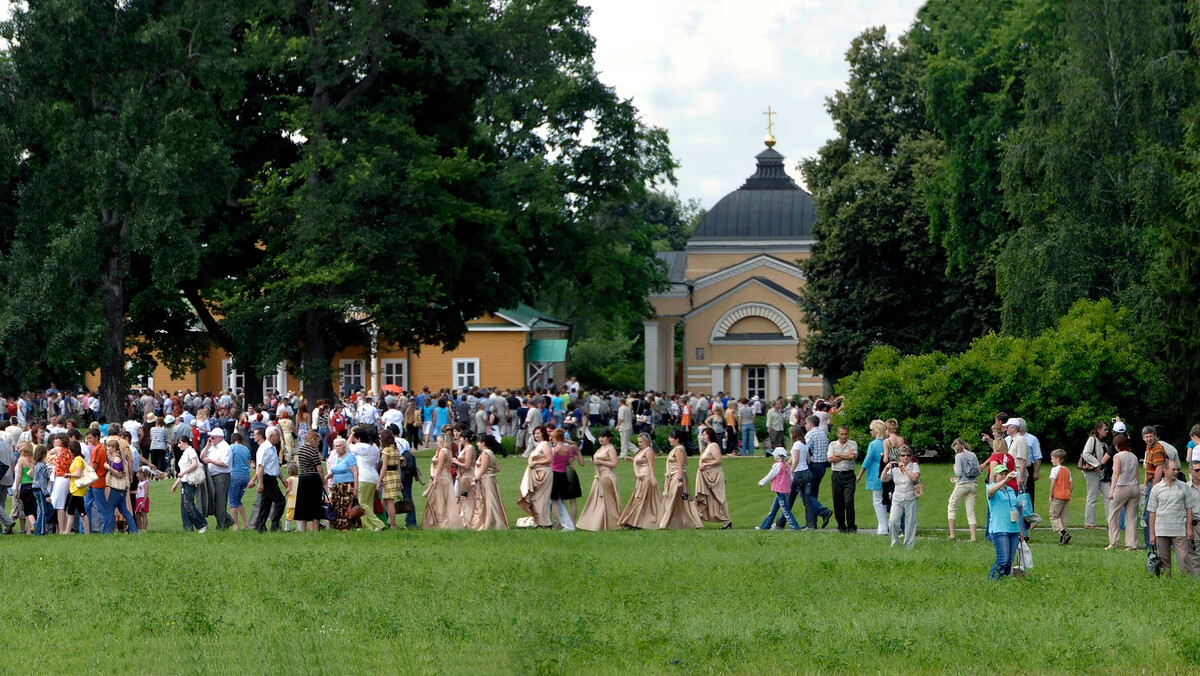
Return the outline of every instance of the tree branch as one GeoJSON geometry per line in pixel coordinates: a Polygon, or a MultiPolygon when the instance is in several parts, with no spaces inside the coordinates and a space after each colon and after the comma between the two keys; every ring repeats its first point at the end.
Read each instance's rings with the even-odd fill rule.
{"type": "Polygon", "coordinates": [[[367,75],[344,96],[336,105],[336,110],[343,111],[371,87],[380,74],[381,69],[380,60],[373,50],[371,50],[370,63],[370,69],[367,75]]]}
{"type": "Polygon", "coordinates": [[[182,284],[183,295],[193,307],[200,321],[214,342],[229,354],[233,354],[232,343],[228,334],[211,313],[201,297],[197,286],[193,283],[182,284]]]}

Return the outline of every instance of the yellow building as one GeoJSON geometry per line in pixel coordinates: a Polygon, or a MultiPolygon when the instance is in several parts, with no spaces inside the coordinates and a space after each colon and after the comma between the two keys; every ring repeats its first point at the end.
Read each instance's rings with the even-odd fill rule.
{"type": "Polygon", "coordinates": [[[724,392],[732,397],[755,396],[771,400],[779,396],[823,394],[823,380],[800,362],[799,344],[807,333],[798,304],[803,275],[795,262],[809,255],[816,209],[812,198],[784,172],[784,156],[772,148],[775,139],[768,137],[768,148],[757,155],[757,170],[740,188],[724,197],[707,213],[683,252],[660,253],[668,268],[669,290],[649,296],[658,316],[645,321],[645,388],[656,391],[706,393],[724,392]],[[683,330],[684,355],[682,368],[677,367],[675,356],[676,330],[683,330]]]}
{"type": "MultiPolygon", "coordinates": [[[[385,345],[367,345],[345,349],[336,354],[330,366],[339,375],[334,388],[342,392],[358,386],[377,392],[386,384],[398,385],[406,390],[427,387],[434,391],[444,388],[482,387],[515,389],[547,382],[551,378],[557,383],[564,383],[569,326],[523,304],[514,308],[485,316],[468,323],[466,336],[456,349],[447,352],[436,346],[425,346],[417,353],[385,345]]],[[[245,387],[245,377],[233,369],[231,356],[214,345],[206,358],[206,366],[198,372],[173,378],[165,366],[159,365],[152,376],[141,384],[156,390],[218,391],[245,387]]],[[[264,391],[300,391],[303,383],[287,372],[286,365],[281,364],[275,373],[263,378],[264,391]]],[[[99,373],[91,373],[85,378],[88,389],[99,389],[99,373]]]]}

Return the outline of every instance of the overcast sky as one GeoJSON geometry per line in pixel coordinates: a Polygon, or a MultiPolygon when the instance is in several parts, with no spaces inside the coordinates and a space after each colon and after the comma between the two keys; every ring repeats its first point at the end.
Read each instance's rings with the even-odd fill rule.
{"type": "MultiPolygon", "coordinates": [[[[844,55],[852,38],[869,26],[886,25],[893,38],[908,27],[924,0],[579,0],[592,8],[591,30],[596,39],[596,61],[604,81],[615,88],[620,96],[632,99],[648,123],[668,129],[673,153],[682,165],[677,173],[679,194],[683,199],[698,198],[707,209],[726,193],[737,188],[754,170],[753,156],[763,148],[767,105],[777,112],[775,135],[793,173],[797,160],[810,156],[834,133],[832,123],[824,109],[824,99],[844,84],[847,74],[844,55]]],[[[0,17],[7,17],[10,0],[0,0],[0,17]]]]}
{"type": "Polygon", "coordinates": [[[603,80],[624,97],[631,97],[648,123],[668,129],[672,150],[682,167],[677,172],[679,194],[684,199],[699,198],[706,209],[728,192],[737,188],[754,170],[753,156],[762,150],[767,118],[762,113],[770,105],[775,112],[777,149],[787,157],[790,168],[802,157],[812,156],[833,133],[833,125],[824,108],[824,99],[843,86],[848,72],[843,58],[852,38],[870,26],[886,25],[892,38],[907,29],[924,0],[580,0],[592,8],[591,28],[596,41],[595,58],[603,80]]]}

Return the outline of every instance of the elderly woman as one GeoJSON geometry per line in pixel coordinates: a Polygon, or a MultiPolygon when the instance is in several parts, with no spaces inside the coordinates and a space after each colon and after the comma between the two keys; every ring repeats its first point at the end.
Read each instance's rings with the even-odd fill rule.
{"type": "Polygon", "coordinates": [[[320,435],[315,431],[309,430],[303,439],[297,455],[298,474],[294,512],[294,519],[300,523],[300,527],[314,532],[318,530],[321,519],[325,517],[322,500],[323,487],[320,469],[321,462],[320,447],[320,435]]]}
{"type": "Polygon", "coordinates": [[[326,480],[331,482],[330,501],[335,517],[331,524],[334,529],[343,531],[359,527],[362,521],[358,518],[350,518],[349,512],[357,503],[357,484],[359,480],[357,458],[349,452],[346,440],[339,437],[333,442],[333,450],[326,460],[327,471],[326,480]]]}
{"type": "Polygon", "coordinates": [[[889,532],[891,539],[891,544],[894,548],[899,542],[901,522],[904,521],[904,546],[910,549],[914,546],[917,527],[918,498],[915,493],[915,486],[920,477],[920,467],[913,461],[912,452],[906,444],[899,447],[898,460],[887,464],[880,477],[881,481],[893,483],[892,506],[889,521],[889,532]]]}
{"type": "Polygon", "coordinates": [[[1020,515],[1017,508],[1018,502],[1016,493],[1008,484],[1009,470],[1003,463],[993,466],[991,473],[991,481],[986,490],[989,508],[989,536],[995,548],[996,558],[989,572],[989,578],[994,579],[1010,575],[1020,540],[1020,515]]]}

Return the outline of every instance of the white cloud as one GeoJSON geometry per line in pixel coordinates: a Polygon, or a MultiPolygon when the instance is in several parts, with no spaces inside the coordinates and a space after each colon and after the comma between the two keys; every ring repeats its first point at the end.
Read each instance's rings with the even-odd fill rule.
{"type": "Polygon", "coordinates": [[[886,25],[893,36],[908,28],[923,0],[595,0],[580,0],[593,8],[591,30],[596,39],[595,60],[604,80],[623,97],[632,97],[647,122],[669,130],[673,151],[681,163],[678,189],[683,198],[699,197],[708,208],[755,170],[753,156],[760,151],[767,119],[761,114],[769,105],[780,114],[776,118],[777,149],[789,157],[790,165],[815,152],[834,132],[823,101],[846,81],[844,55],[852,38],[870,26],[886,25]]]}

